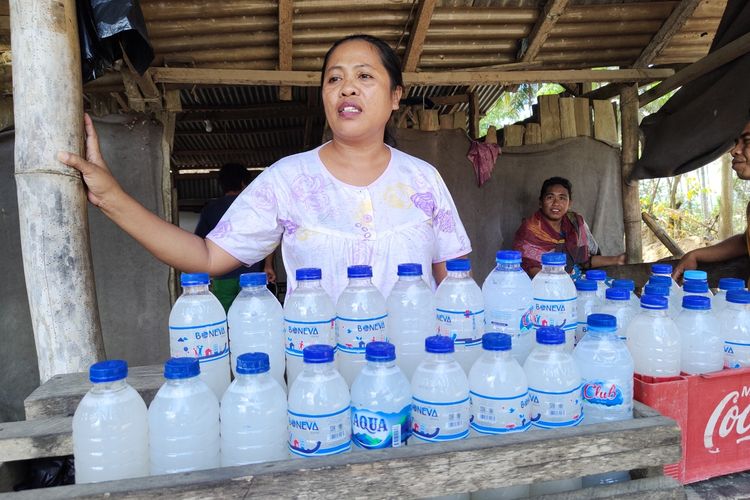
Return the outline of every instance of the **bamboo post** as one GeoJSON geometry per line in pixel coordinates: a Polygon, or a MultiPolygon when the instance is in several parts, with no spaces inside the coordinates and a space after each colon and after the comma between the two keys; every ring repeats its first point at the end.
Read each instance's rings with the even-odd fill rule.
{"type": "Polygon", "coordinates": [[[673,240],[665,230],[661,226],[655,218],[645,211],[642,214],[642,219],[646,224],[647,226],[665,247],[669,250],[673,257],[677,258],[681,258],[685,252],[680,247],[678,243],[673,240]]]}
{"type": "Polygon", "coordinates": [[[638,111],[639,107],[637,85],[631,84],[623,88],[620,95],[622,134],[622,155],[621,163],[623,212],[625,231],[625,244],[628,264],[642,262],[641,215],[638,181],[630,178],[636,161],[638,157],[638,111]]]}
{"type": "Polygon", "coordinates": [[[90,364],[105,357],[94,284],[86,205],[87,201],[80,175],[56,160],[57,150],[83,152],[83,101],[75,0],[61,0],[53,2],[31,2],[27,0],[10,0],[11,36],[14,55],[13,78],[15,129],[15,178],[17,187],[23,262],[41,383],[57,374],[87,371],[90,364]]]}
{"type": "Polygon", "coordinates": [[[721,185],[720,226],[719,235],[721,239],[726,239],[734,234],[732,225],[733,203],[733,196],[732,187],[733,181],[731,163],[731,156],[728,154],[724,154],[721,160],[721,185]]]}

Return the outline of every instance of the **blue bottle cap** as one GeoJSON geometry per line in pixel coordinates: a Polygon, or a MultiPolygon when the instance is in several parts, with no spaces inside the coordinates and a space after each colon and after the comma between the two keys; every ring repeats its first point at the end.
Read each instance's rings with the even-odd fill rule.
{"type": "Polygon", "coordinates": [[[668,301],[667,297],[662,295],[658,295],[644,294],[641,298],[641,307],[645,309],[660,310],[664,310],[668,308],[668,301]]]}
{"type": "Polygon", "coordinates": [[[729,302],[739,304],[746,304],[750,303],[750,291],[742,290],[729,290],[726,295],[726,301],[729,302]]]}
{"type": "Polygon", "coordinates": [[[320,280],[322,276],[321,269],[319,268],[301,268],[296,270],[295,276],[297,281],[320,280]]]}
{"type": "Polygon", "coordinates": [[[239,279],[239,283],[240,287],[255,286],[265,286],[267,283],[267,276],[265,272],[254,272],[252,273],[244,273],[240,275],[239,279]]]}
{"type": "Polygon", "coordinates": [[[539,327],[536,332],[536,337],[537,343],[547,345],[557,345],[565,343],[565,332],[558,327],[555,326],[539,327]]]}
{"type": "Polygon", "coordinates": [[[453,259],[447,261],[446,264],[447,271],[469,271],[471,268],[470,259],[453,259]]]}
{"type": "Polygon", "coordinates": [[[198,358],[182,357],[179,358],[170,358],[164,365],[164,377],[167,379],[182,379],[191,378],[200,375],[200,368],[198,358]]]}
{"type": "Polygon", "coordinates": [[[504,333],[494,332],[487,332],[482,337],[482,349],[490,351],[506,351],[511,350],[512,342],[510,335],[504,333]]]}
{"type": "Polygon", "coordinates": [[[665,287],[670,288],[672,285],[672,281],[669,276],[653,275],[649,280],[648,284],[665,287]]]}
{"type": "Polygon", "coordinates": [[[599,281],[603,281],[606,280],[606,271],[602,270],[590,270],[585,273],[585,275],[586,279],[591,280],[599,281]]]}
{"type": "Polygon", "coordinates": [[[395,345],[389,342],[374,341],[366,344],[365,357],[366,361],[381,362],[395,361],[396,357],[395,345]]]}
{"type": "Polygon", "coordinates": [[[520,263],[522,259],[522,255],[520,251],[510,250],[501,250],[496,252],[496,264],[515,264],[520,263]]]}
{"type": "Polygon", "coordinates": [[[244,353],[238,356],[236,360],[236,370],[237,374],[258,374],[268,372],[270,369],[270,363],[268,354],[264,352],[247,352],[249,353],[244,353]]]}
{"type": "Polygon", "coordinates": [[[209,283],[210,281],[209,275],[206,273],[182,273],[180,278],[181,286],[188,286],[205,285],[209,283]]]}
{"type": "Polygon", "coordinates": [[[451,353],[455,351],[453,339],[451,337],[443,336],[437,336],[430,336],[425,339],[425,349],[427,353],[435,353],[439,354],[444,353],[451,353]]]}
{"type": "Polygon", "coordinates": [[[673,268],[671,264],[664,264],[656,263],[651,265],[651,272],[655,274],[667,275],[671,275],[673,268]]]}
{"type": "Polygon", "coordinates": [[[107,360],[90,365],[89,374],[89,380],[93,383],[100,383],[117,381],[126,378],[128,373],[128,366],[126,361],[122,360],[107,360]]]}
{"type": "Polygon", "coordinates": [[[303,350],[303,363],[326,363],[334,361],[334,349],[332,346],[324,344],[316,344],[305,347],[303,350]]]}
{"type": "Polygon", "coordinates": [[[622,287],[618,288],[608,288],[605,292],[605,298],[609,300],[624,301],[628,301],[630,298],[630,290],[622,287]]]}
{"type": "Polygon", "coordinates": [[[591,314],[587,317],[587,324],[589,329],[611,330],[613,331],[616,329],[617,325],[616,317],[612,315],[608,314],[595,313],[591,314]]]}
{"type": "Polygon", "coordinates": [[[711,310],[711,302],[709,297],[697,295],[687,295],[683,297],[682,302],[682,306],[684,309],[695,310],[711,310]]]}
{"type": "Polygon", "coordinates": [[[617,279],[612,282],[612,287],[617,288],[623,288],[628,290],[632,292],[635,290],[635,284],[633,280],[627,279],[617,279]]]}
{"type": "Polygon", "coordinates": [[[706,281],[690,280],[685,280],[683,287],[683,291],[687,293],[704,293],[708,292],[708,284],[706,281]]]}
{"type": "Polygon", "coordinates": [[[742,280],[737,278],[720,278],[718,285],[719,289],[729,291],[727,290],[731,290],[744,289],[746,283],[742,280]]]}
{"type": "Polygon", "coordinates": [[[705,271],[697,270],[686,270],[683,274],[684,280],[703,280],[703,281],[707,280],[707,274],[705,271]]]}
{"type": "Polygon", "coordinates": [[[422,276],[422,268],[421,264],[417,263],[406,263],[402,264],[399,264],[397,274],[399,276],[422,276]]]}
{"type": "Polygon", "coordinates": [[[542,255],[541,260],[542,265],[566,265],[566,254],[562,253],[550,252],[551,253],[546,253],[542,255]]]}
{"type": "Polygon", "coordinates": [[[593,280],[589,279],[577,279],[575,283],[576,290],[581,291],[596,291],[598,287],[597,282],[593,280]]]}
{"type": "Polygon", "coordinates": [[[651,284],[647,284],[644,288],[644,294],[653,295],[663,296],[665,297],[669,296],[669,289],[668,287],[651,284]]]}
{"type": "Polygon", "coordinates": [[[348,278],[372,278],[372,267],[368,265],[354,265],[347,268],[347,274],[348,278]]]}

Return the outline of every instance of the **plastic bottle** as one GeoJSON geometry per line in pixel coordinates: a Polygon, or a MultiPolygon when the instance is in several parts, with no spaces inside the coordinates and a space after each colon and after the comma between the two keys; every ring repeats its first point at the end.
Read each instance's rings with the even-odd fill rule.
{"type": "MultiPolygon", "coordinates": [[[[537,344],[525,362],[524,369],[529,385],[530,411],[533,428],[537,430],[577,426],[584,419],[581,397],[581,375],[565,344],[567,335],[563,330],[557,327],[542,327],[537,330],[536,336],[537,344]]],[[[533,483],[530,487],[530,496],[580,489],[582,483],[580,478],[533,483]]]]}
{"type": "Polygon", "coordinates": [[[89,378],[93,385],[77,406],[72,423],[73,452],[75,461],[75,483],[80,484],[147,476],[149,475],[148,430],[148,421],[146,405],[141,397],[126,381],[128,369],[126,362],[121,360],[111,360],[93,364],[89,371],[89,378]]]}
{"type": "MultiPolygon", "coordinates": [[[[617,335],[617,317],[607,314],[593,314],[588,317],[589,332],[574,350],[573,356],[581,373],[583,381],[582,395],[585,418],[584,424],[592,424],[619,421],[633,418],[633,385],[634,365],[633,360],[624,342],[617,335]]],[[[582,477],[583,487],[626,481],[630,479],[628,471],[616,471],[582,477]]],[[[614,291],[624,292],[624,290],[610,289],[614,291]]]]}
{"type": "Polygon", "coordinates": [[[426,357],[420,364],[415,372],[411,385],[412,395],[412,444],[444,442],[466,438],[469,434],[470,413],[469,384],[465,373],[453,355],[455,349],[453,340],[446,336],[430,336],[425,342],[426,357]]]}
{"type": "Polygon", "coordinates": [[[159,390],[151,403],[148,411],[150,435],[149,449],[150,453],[150,469],[152,475],[166,474],[216,468],[220,466],[220,443],[219,402],[210,387],[199,378],[200,368],[198,360],[191,358],[172,358],[164,364],[164,376],[166,381],[159,390]]]}
{"type": "Polygon", "coordinates": [[[711,302],[708,297],[685,294],[681,305],[683,309],[676,319],[676,324],[681,334],[682,351],[681,358],[681,371],[688,374],[701,374],[721,370],[724,364],[724,345],[722,336],[717,328],[719,318],[711,312],[711,302]]]}
{"type": "Polygon", "coordinates": [[[302,268],[296,270],[297,287],[285,300],[283,310],[286,335],[285,348],[288,387],[292,384],[303,368],[303,351],[306,346],[317,344],[336,346],[335,320],[336,316],[335,306],[331,299],[321,286],[321,270],[317,268],[302,268]]]}
{"type": "Polygon", "coordinates": [[[283,388],[271,374],[269,356],[261,352],[248,352],[237,357],[236,370],[236,377],[223,396],[220,409],[221,431],[221,467],[288,459],[287,399],[283,388]]]}
{"type": "Polygon", "coordinates": [[[201,364],[200,377],[214,392],[217,399],[221,397],[230,383],[229,349],[226,314],[220,302],[209,290],[209,276],[205,273],[192,274],[184,273],[180,276],[183,292],[172,308],[169,318],[170,344],[170,354],[172,358],[183,357],[197,358],[201,364]]]}
{"type": "Polygon", "coordinates": [[[671,377],[680,375],[681,355],[681,340],[679,332],[674,322],[667,313],[667,305],[668,299],[664,296],[646,294],[641,297],[641,310],[631,321],[626,334],[628,348],[634,360],[635,372],[641,375],[655,377],[671,377]]]}
{"type": "Polygon", "coordinates": [[[651,267],[652,276],[660,276],[664,277],[669,278],[670,282],[670,286],[675,294],[675,299],[679,299],[681,302],[681,288],[677,283],[671,276],[673,269],[672,264],[657,263],[653,263],[651,267]]]}
{"type": "Polygon", "coordinates": [[[535,328],[550,326],[556,326],[564,330],[566,337],[565,345],[568,352],[572,352],[574,345],[577,320],[576,289],[572,280],[565,270],[566,256],[562,253],[548,253],[542,255],[542,268],[532,281],[532,285],[534,296],[534,308],[533,321],[535,328]]]}
{"type": "Polygon", "coordinates": [[[596,311],[605,314],[609,314],[615,317],[617,321],[617,333],[620,340],[627,341],[626,332],[631,320],[639,311],[632,306],[630,299],[632,293],[625,288],[612,287],[606,291],[606,299],[604,305],[596,311]]]}
{"type": "Polygon", "coordinates": [[[455,357],[465,372],[469,371],[472,365],[481,353],[481,336],[484,330],[484,301],[481,290],[470,274],[471,267],[469,259],[454,259],[446,262],[447,276],[437,288],[435,299],[437,318],[437,335],[449,336],[454,342],[455,350],[455,357]]]}
{"type": "Polygon", "coordinates": [[[369,342],[366,347],[366,364],[355,380],[351,388],[352,434],[352,441],[359,447],[366,449],[396,448],[405,444],[411,433],[411,393],[409,381],[396,364],[396,350],[393,344],[386,342],[369,342]]]}
{"type": "Polygon", "coordinates": [[[269,358],[271,375],[285,388],[286,384],[284,379],[285,365],[284,345],[285,341],[284,314],[280,303],[267,287],[267,275],[263,272],[241,274],[239,280],[241,290],[233,302],[227,314],[229,333],[232,371],[236,376],[237,356],[249,352],[265,352],[269,358]]]}
{"type": "Polygon", "coordinates": [[[629,292],[629,300],[632,308],[636,310],[636,311],[640,309],[640,301],[639,297],[635,293],[635,284],[633,280],[627,279],[617,279],[612,282],[612,288],[626,288],[629,292]]]}
{"type": "Polygon", "coordinates": [[[727,292],[731,290],[741,290],[745,289],[745,282],[738,278],[720,278],[718,285],[718,289],[713,301],[712,302],[712,311],[718,316],[722,310],[727,306],[726,296],[727,292]]]}
{"type": "Polygon", "coordinates": [[[589,315],[602,307],[603,301],[598,294],[598,285],[596,281],[585,279],[580,279],[575,282],[577,293],[576,308],[577,306],[577,317],[579,320],[577,324],[574,343],[577,344],[585,335],[587,331],[587,326],[586,319],[589,315]]]}
{"type": "Polygon", "coordinates": [[[720,317],[720,331],[723,335],[724,345],[724,368],[741,368],[750,366],[750,292],[743,290],[732,290],[727,293],[727,304],[720,317]]]}
{"type": "Polygon", "coordinates": [[[520,268],[521,258],[521,252],[502,250],[496,253],[496,267],[487,277],[482,286],[482,291],[485,307],[484,323],[486,331],[505,333],[511,336],[512,342],[511,354],[519,363],[523,363],[533,347],[533,327],[531,319],[533,308],[533,295],[530,277],[520,268]]]}
{"type": "Polygon", "coordinates": [[[643,294],[662,296],[667,299],[667,311],[670,318],[675,319],[681,310],[680,306],[681,302],[673,301],[670,296],[671,288],[664,285],[664,283],[654,284],[651,281],[643,287],[643,294]]]}
{"type": "Polygon", "coordinates": [[[596,292],[601,301],[603,301],[605,297],[605,293],[608,288],[606,281],[607,279],[606,271],[602,270],[595,270],[591,269],[593,270],[588,270],[585,274],[585,279],[595,281],[597,285],[597,289],[596,292]]]}
{"type": "Polygon", "coordinates": [[[348,266],[347,273],[349,283],[339,296],[336,306],[336,331],[339,371],[350,387],[365,364],[365,352],[366,344],[370,342],[388,340],[388,318],[385,299],[378,289],[372,283],[372,268],[368,265],[348,266]]]}
{"type": "Polygon", "coordinates": [[[698,296],[702,296],[707,298],[712,302],[713,296],[708,287],[708,283],[706,281],[692,280],[685,280],[683,287],[683,297],[689,295],[698,296]]]}
{"type": "Polygon", "coordinates": [[[289,448],[294,457],[302,457],[307,458],[345,453],[351,450],[351,427],[350,392],[346,382],[334,366],[334,348],[328,345],[319,344],[306,347],[303,351],[304,369],[292,384],[289,392],[288,409],[289,448]]]}
{"type": "Polygon", "coordinates": [[[398,265],[398,280],[395,284],[385,304],[388,312],[389,341],[395,345],[398,354],[396,363],[409,381],[419,363],[423,360],[425,355],[424,342],[426,338],[436,333],[435,316],[434,293],[428,284],[422,278],[422,264],[407,263],[398,265]]]}
{"type": "Polygon", "coordinates": [[[526,431],[530,426],[528,385],[525,373],[518,362],[511,354],[511,336],[502,333],[490,332],[483,335],[482,341],[483,353],[473,366],[469,375],[469,382],[472,414],[471,429],[480,434],[499,434],[526,431]]]}

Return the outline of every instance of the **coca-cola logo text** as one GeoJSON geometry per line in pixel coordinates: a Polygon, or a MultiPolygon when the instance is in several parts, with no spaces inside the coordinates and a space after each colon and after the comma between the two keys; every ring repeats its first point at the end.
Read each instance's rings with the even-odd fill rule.
{"type": "Polygon", "coordinates": [[[738,444],[744,441],[750,440],[750,401],[750,399],[742,410],[738,403],[740,397],[747,398],[750,396],[750,387],[743,387],[741,391],[733,391],[727,394],[718,404],[712,413],[706,425],[704,433],[704,446],[711,453],[719,453],[720,449],[716,446],[714,442],[717,432],[720,438],[725,438],[734,432],[736,436],[735,442],[738,444]]]}

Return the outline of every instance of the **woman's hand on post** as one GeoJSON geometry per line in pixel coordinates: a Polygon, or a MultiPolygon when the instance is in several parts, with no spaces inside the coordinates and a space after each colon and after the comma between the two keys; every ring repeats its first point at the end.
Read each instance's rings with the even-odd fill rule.
{"type": "Polygon", "coordinates": [[[87,191],[88,200],[97,207],[105,209],[110,201],[122,192],[122,188],[112,175],[101,154],[98,137],[92,121],[88,114],[84,114],[84,120],[86,137],[85,146],[86,159],[71,152],[58,152],[57,159],[61,162],[81,172],[87,191]]]}

